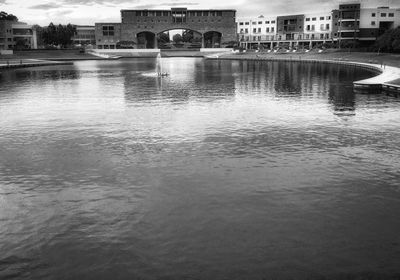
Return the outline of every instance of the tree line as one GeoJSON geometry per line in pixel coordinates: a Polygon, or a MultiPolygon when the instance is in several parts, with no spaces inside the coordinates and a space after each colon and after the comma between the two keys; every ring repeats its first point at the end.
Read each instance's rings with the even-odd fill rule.
{"type": "Polygon", "coordinates": [[[60,46],[58,47],[64,48],[70,46],[72,43],[72,38],[76,33],[76,28],[75,26],[70,24],[64,25],[58,24],[60,25],[55,25],[51,22],[48,27],[42,28],[37,29],[37,32],[40,33],[39,35],[43,41],[44,44],[48,46],[53,47],[60,46]]]}

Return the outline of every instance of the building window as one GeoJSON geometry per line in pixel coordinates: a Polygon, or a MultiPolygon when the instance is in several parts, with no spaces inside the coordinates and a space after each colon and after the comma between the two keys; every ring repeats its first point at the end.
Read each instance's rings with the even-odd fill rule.
{"type": "Polygon", "coordinates": [[[329,20],[331,19],[331,16],[327,16],[326,19],[329,20]]]}
{"type": "Polygon", "coordinates": [[[257,23],[261,25],[263,23],[260,21],[257,23]]]}
{"type": "Polygon", "coordinates": [[[240,22],[239,25],[243,25],[243,22],[240,22]]]}
{"type": "Polygon", "coordinates": [[[315,25],[312,25],[311,28],[312,31],[315,31],[315,25]]]}
{"type": "Polygon", "coordinates": [[[306,21],[310,21],[310,18],[306,18],[306,21]]]}
{"type": "Polygon", "coordinates": [[[203,14],[203,16],[209,16],[209,12],[208,11],[204,11],[203,14]]]}
{"type": "Polygon", "coordinates": [[[376,13],[372,13],[371,16],[374,17],[376,16],[376,13]]]}
{"type": "Polygon", "coordinates": [[[312,21],[316,21],[316,17],[314,17],[313,16],[312,21]]]}
{"type": "Polygon", "coordinates": [[[266,29],[267,34],[268,32],[269,34],[270,29],[268,26],[266,29]]]}
{"type": "Polygon", "coordinates": [[[320,26],[320,30],[324,30],[324,24],[321,24],[320,26]]]}
{"type": "Polygon", "coordinates": [[[162,13],[161,11],[156,11],[156,16],[159,17],[163,14],[162,13]]]}
{"type": "Polygon", "coordinates": [[[103,35],[104,36],[114,36],[114,26],[104,26],[102,27],[103,35]]]}
{"type": "Polygon", "coordinates": [[[394,17],[394,13],[389,13],[388,16],[390,17],[394,17]]]}
{"type": "Polygon", "coordinates": [[[269,24],[270,22],[269,21],[265,21],[265,24],[269,24]]]}
{"type": "Polygon", "coordinates": [[[245,22],[245,25],[249,25],[249,22],[245,22]]]}
{"type": "Polygon", "coordinates": [[[386,13],[381,13],[381,17],[386,17],[386,13]]]}
{"type": "Polygon", "coordinates": [[[310,25],[307,25],[306,28],[307,31],[310,31],[310,25]]]}
{"type": "Polygon", "coordinates": [[[256,33],[256,28],[253,28],[253,33],[256,33]]]}
{"type": "Polygon", "coordinates": [[[257,23],[256,22],[252,22],[252,25],[256,25],[257,23]]]}
{"type": "Polygon", "coordinates": [[[271,32],[274,32],[274,27],[272,27],[271,30],[271,32]]]}
{"type": "Polygon", "coordinates": [[[275,24],[275,20],[274,20],[270,22],[272,23],[270,24],[275,24]]]}
{"type": "Polygon", "coordinates": [[[261,33],[261,28],[258,28],[258,33],[261,33]]]}
{"type": "Polygon", "coordinates": [[[320,17],[320,20],[324,20],[324,17],[320,17]]]}
{"type": "Polygon", "coordinates": [[[246,27],[245,32],[246,33],[248,33],[248,29],[246,27]]]}
{"type": "Polygon", "coordinates": [[[371,25],[374,26],[375,26],[376,22],[375,21],[371,21],[371,25]]]}
{"type": "Polygon", "coordinates": [[[326,30],[329,30],[330,28],[330,24],[326,24],[326,30]]]}
{"type": "Polygon", "coordinates": [[[261,36],[258,36],[258,41],[261,41],[261,36]]]}

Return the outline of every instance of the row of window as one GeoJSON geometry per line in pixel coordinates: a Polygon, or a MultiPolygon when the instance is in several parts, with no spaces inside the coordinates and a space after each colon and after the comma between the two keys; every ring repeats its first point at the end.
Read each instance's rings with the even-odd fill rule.
{"type": "MultiPolygon", "coordinates": [[[[320,30],[324,31],[328,31],[330,28],[330,24],[321,24],[320,26],[320,30]]],[[[315,29],[315,25],[307,25],[306,28],[307,31],[314,31],[315,29]]]]}
{"type": "MultiPolygon", "coordinates": [[[[381,18],[382,17],[386,17],[387,15],[387,13],[380,13],[381,18]]],[[[394,17],[394,13],[388,13],[388,17],[394,17]]],[[[372,17],[376,17],[376,13],[372,13],[371,15],[372,17]]]]}
{"type": "MultiPolygon", "coordinates": [[[[321,16],[323,17],[319,17],[319,20],[330,20],[331,18],[331,16],[325,16],[327,17],[321,16]]],[[[311,18],[306,18],[306,21],[311,21],[309,20],[313,21],[315,21],[318,19],[315,17],[311,18]]]]}
{"type": "Polygon", "coordinates": [[[116,48],[115,44],[111,45],[97,45],[97,48],[100,49],[116,49],[116,48]]]}
{"type": "MultiPolygon", "coordinates": [[[[274,20],[270,21],[265,21],[265,24],[275,24],[276,21],[274,20]]],[[[251,21],[252,25],[256,25],[258,24],[260,25],[264,23],[261,21],[257,21],[259,22],[252,22],[251,21]]],[[[239,22],[239,25],[250,25],[250,22],[239,22]]]]}
{"type": "Polygon", "coordinates": [[[331,37],[329,33],[322,33],[320,34],[304,34],[304,36],[300,35],[296,37],[288,35],[289,36],[283,37],[280,35],[275,35],[277,36],[272,35],[268,36],[248,36],[242,35],[240,39],[242,41],[261,41],[265,40],[270,41],[278,40],[276,41],[283,40],[321,40],[330,39],[331,37]]]}
{"type": "Polygon", "coordinates": [[[192,17],[198,16],[202,16],[221,17],[222,15],[222,11],[187,11],[189,12],[183,11],[172,11],[174,12],[168,11],[136,11],[135,15],[138,17],[151,17],[155,16],[160,17],[162,16],[167,17],[172,15],[170,14],[186,14],[189,16],[194,16],[192,17]]]}
{"type": "MultiPolygon", "coordinates": [[[[275,28],[273,27],[269,28],[268,26],[266,29],[266,33],[274,32],[275,30],[275,28]]],[[[253,33],[261,33],[262,31],[262,29],[260,28],[253,28],[253,33]]],[[[249,29],[247,28],[243,29],[242,27],[240,30],[240,33],[247,33],[245,34],[249,33],[249,29]]]]}
{"type": "MultiPolygon", "coordinates": [[[[320,30],[323,31],[329,31],[330,29],[330,24],[321,24],[320,26],[320,30]]],[[[306,28],[307,31],[315,31],[315,25],[307,25],[306,28]]],[[[274,32],[275,30],[274,26],[270,28],[268,27],[265,29],[266,33],[274,32]]],[[[245,34],[249,33],[249,29],[247,28],[241,28],[240,31],[240,33],[245,33],[245,34]]],[[[262,32],[262,28],[253,28],[253,33],[260,33],[262,32]]],[[[289,28],[290,26],[287,28],[285,28],[285,31],[294,31],[294,28],[289,28]]],[[[299,26],[300,29],[303,27],[299,26]]]]}

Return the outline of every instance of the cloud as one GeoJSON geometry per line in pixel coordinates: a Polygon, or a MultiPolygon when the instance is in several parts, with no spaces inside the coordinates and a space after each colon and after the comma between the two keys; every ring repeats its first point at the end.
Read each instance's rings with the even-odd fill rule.
{"type": "Polygon", "coordinates": [[[94,5],[110,5],[115,4],[132,3],[139,2],[139,0],[61,0],[63,1],[58,1],[60,2],[64,5],[83,5],[87,6],[94,5]]]}
{"type": "Polygon", "coordinates": [[[61,7],[60,5],[52,3],[48,3],[44,4],[40,4],[28,7],[31,9],[48,10],[53,9],[57,9],[61,7]]]}
{"type": "Polygon", "coordinates": [[[0,0],[0,4],[7,4],[7,0],[0,0]]]}

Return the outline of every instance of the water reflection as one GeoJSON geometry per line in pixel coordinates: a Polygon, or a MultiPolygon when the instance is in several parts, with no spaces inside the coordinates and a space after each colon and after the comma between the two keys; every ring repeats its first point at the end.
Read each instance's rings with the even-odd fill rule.
{"type": "Polygon", "coordinates": [[[70,66],[25,69],[3,73],[0,86],[0,278],[35,279],[73,278],[104,279],[112,278],[151,279],[270,279],[326,279],[395,277],[399,272],[399,190],[400,148],[399,99],[381,94],[353,94],[352,81],[365,78],[372,73],[337,66],[293,63],[228,61],[163,58],[163,68],[171,75],[165,78],[147,75],[155,71],[155,59],[78,62],[70,66]]]}

